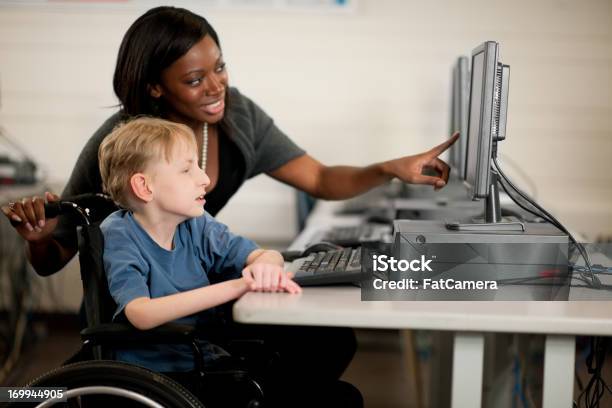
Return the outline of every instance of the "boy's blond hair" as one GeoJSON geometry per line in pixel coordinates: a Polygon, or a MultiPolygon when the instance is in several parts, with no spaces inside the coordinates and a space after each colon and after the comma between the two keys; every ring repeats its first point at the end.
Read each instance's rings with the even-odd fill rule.
{"type": "Polygon", "coordinates": [[[130,179],[136,173],[143,172],[151,161],[163,159],[169,162],[174,148],[178,142],[184,142],[196,149],[197,145],[192,130],[187,126],[161,119],[149,117],[139,117],[119,125],[104,139],[99,148],[98,155],[100,172],[104,191],[117,203],[126,208],[131,208],[129,197],[130,179]]]}

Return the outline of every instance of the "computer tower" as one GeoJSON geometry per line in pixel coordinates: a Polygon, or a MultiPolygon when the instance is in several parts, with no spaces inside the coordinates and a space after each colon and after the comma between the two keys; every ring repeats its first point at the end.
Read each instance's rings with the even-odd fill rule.
{"type": "Polygon", "coordinates": [[[389,279],[396,280],[411,278],[421,282],[421,289],[410,292],[413,299],[433,300],[567,300],[569,292],[568,257],[568,236],[549,223],[524,223],[525,231],[463,231],[449,230],[444,221],[425,221],[395,220],[394,225],[394,242],[392,253],[396,259],[411,260],[421,258],[431,260],[429,264],[431,271],[389,271],[389,279]],[[469,289],[452,287],[442,288],[422,287],[425,280],[435,281],[478,282],[497,282],[497,289],[469,289]]]}

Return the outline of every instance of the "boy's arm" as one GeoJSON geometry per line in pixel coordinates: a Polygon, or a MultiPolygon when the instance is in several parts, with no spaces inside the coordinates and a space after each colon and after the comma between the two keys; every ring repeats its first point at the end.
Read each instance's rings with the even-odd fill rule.
{"type": "Polygon", "coordinates": [[[298,293],[302,291],[297,284],[291,280],[291,275],[284,273],[283,268],[284,263],[281,255],[276,251],[258,249],[251,252],[247,258],[242,278],[230,280],[212,285],[158,298],[140,297],[129,302],[125,308],[125,314],[132,325],[141,330],[147,330],[171,321],[185,317],[230,301],[239,297],[251,289],[269,291],[285,290],[291,293],[298,293]]]}
{"type": "Polygon", "coordinates": [[[278,265],[282,267],[284,266],[284,261],[281,254],[277,251],[260,249],[256,249],[249,254],[246,261],[245,267],[251,265],[255,263],[265,263],[269,264],[278,265]]]}
{"type": "Polygon", "coordinates": [[[131,301],[126,305],[125,314],[132,325],[141,330],[148,330],[168,322],[185,317],[230,301],[239,297],[250,289],[246,279],[240,278],[167,296],[152,299],[147,297],[140,297],[131,301]]]}

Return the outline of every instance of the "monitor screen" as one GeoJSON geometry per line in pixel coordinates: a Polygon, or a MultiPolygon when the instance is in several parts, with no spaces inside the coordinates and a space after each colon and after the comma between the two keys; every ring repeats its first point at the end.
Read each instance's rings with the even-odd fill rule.
{"type": "Polygon", "coordinates": [[[488,195],[491,159],[492,135],[492,124],[494,108],[495,79],[497,67],[498,43],[490,41],[484,43],[475,49],[472,54],[471,75],[467,142],[465,166],[465,181],[472,199],[484,198],[488,195]]]}

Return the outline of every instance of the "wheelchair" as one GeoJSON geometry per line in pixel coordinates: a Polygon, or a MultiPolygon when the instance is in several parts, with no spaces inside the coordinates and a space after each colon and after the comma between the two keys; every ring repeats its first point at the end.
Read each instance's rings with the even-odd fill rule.
{"type": "Polygon", "coordinates": [[[260,381],[253,378],[247,367],[254,361],[261,362],[263,343],[257,340],[233,340],[225,338],[203,338],[194,327],[171,323],[146,331],[138,330],[127,322],[113,322],[112,318],[116,305],[110,294],[104,270],[102,256],[104,246],[99,224],[105,217],[118,207],[104,194],[88,194],[46,205],[45,210],[48,219],[59,215],[68,216],[77,227],[80,268],[84,297],[84,304],[87,327],[81,331],[82,348],[62,366],[31,381],[27,387],[66,387],[67,402],[51,400],[40,403],[15,403],[9,407],[39,406],[44,407],[55,405],[74,407],[94,407],[114,405],[118,407],[203,407],[209,403],[214,406],[255,408],[263,406],[263,391],[260,381]],[[113,360],[113,350],[141,346],[145,344],[189,344],[193,352],[195,371],[180,374],[180,381],[176,381],[178,373],[159,373],[134,365],[113,360]],[[228,350],[232,355],[206,367],[197,340],[211,341],[228,350]]]}

